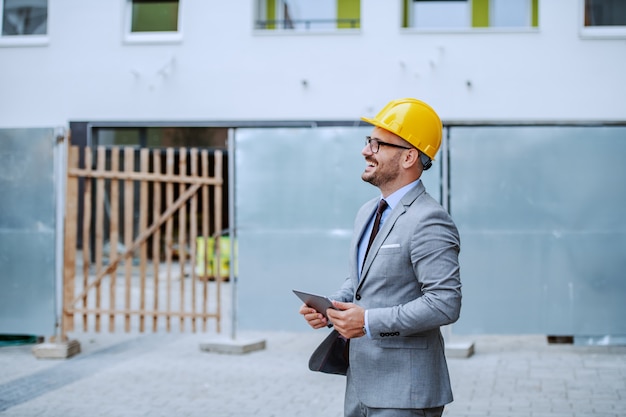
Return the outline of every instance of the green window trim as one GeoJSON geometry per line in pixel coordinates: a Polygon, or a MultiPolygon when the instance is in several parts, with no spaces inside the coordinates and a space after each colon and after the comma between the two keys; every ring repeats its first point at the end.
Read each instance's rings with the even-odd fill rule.
{"type": "Polygon", "coordinates": [[[531,3],[531,26],[535,28],[539,26],[539,14],[538,7],[539,0],[532,0],[531,3]]]}
{"type": "Polygon", "coordinates": [[[471,17],[472,27],[476,28],[480,28],[489,27],[489,0],[471,0],[471,17]]]}
{"type": "Polygon", "coordinates": [[[337,6],[337,29],[356,29],[360,28],[360,0],[337,0],[336,4],[337,6]]]}
{"type": "Polygon", "coordinates": [[[412,0],[403,0],[403,8],[402,12],[403,14],[402,23],[402,27],[404,28],[408,28],[410,27],[409,18],[409,2],[412,0]]]}
{"type": "Polygon", "coordinates": [[[267,0],[266,7],[266,21],[270,22],[272,22],[267,24],[267,29],[272,30],[276,29],[276,25],[274,22],[276,18],[277,14],[275,13],[277,12],[276,7],[276,0],[267,0]]]}

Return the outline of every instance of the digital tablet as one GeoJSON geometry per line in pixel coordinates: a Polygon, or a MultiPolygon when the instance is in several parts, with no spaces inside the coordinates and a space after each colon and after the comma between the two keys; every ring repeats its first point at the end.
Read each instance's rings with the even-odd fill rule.
{"type": "Polygon", "coordinates": [[[308,293],[296,290],[292,291],[308,306],[313,308],[326,317],[326,309],[331,308],[335,309],[330,299],[327,297],[310,293],[308,293]]]}

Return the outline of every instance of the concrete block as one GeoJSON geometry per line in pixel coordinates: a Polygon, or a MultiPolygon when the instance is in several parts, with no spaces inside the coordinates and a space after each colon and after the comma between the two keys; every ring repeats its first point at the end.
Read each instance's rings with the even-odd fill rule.
{"type": "Polygon", "coordinates": [[[471,357],[474,353],[474,342],[470,341],[454,341],[456,342],[446,343],[445,353],[447,358],[467,358],[471,357]]]}
{"type": "Polygon", "coordinates": [[[36,358],[43,359],[64,359],[69,358],[81,352],[80,343],[76,340],[70,340],[65,342],[45,343],[41,343],[34,346],[32,350],[36,358]]]}
{"type": "Polygon", "coordinates": [[[203,351],[227,354],[242,354],[265,349],[266,345],[266,341],[262,339],[237,339],[221,338],[205,342],[200,344],[200,349],[203,351]]]}

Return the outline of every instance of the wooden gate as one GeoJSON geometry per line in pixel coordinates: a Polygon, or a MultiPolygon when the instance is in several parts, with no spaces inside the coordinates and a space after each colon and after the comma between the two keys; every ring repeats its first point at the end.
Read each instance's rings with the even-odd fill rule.
{"type": "Polygon", "coordinates": [[[83,152],[83,168],[79,167],[80,149],[72,145],[68,153],[66,215],[65,222],[62,334],[63,338],[78,325],[85,331],[92,330],[99,332],[105,324],[111,333],[123,326],[124,331],[171,331],[174,326],[183,332],[188,323],[192,331],[221,331],[223,282],[229,277],[229,263],[224,261],[224,241],[228,237],[222,236],[223,178],[223,152],[183,148],[175,149],[98,148],[94,151],[88,147],[83,152]],[[82,232],[79,223],[79,211],[82,207],[82,232]],[[197,255],[197,247],[203,251],[197,255]]]}

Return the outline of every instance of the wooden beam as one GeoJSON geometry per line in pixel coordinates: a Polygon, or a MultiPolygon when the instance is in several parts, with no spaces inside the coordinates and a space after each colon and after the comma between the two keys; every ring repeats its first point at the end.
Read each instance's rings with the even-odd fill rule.
{"type": "MultiPolygon", "coordinates": [[[[109,260],[113,255],[118,253],[119,231],[119,208],[120,204],[119,195],[119,180],[111,180],[110,193],[110,226],[109,237],[110,249],[109,260]]],[[[109,309],[114,311],[116,304],[117,266],[114,266],[109,275],[109,309]]],[[[115,171],[119,170],[119,156],[120,152],[118,147],[111,148],[111,170],[115,171]]],[[[109,331],[114,333],[115,327],[115,314],[109,313],[109,331]]]]}
{"type": "Polygon", "coordinates": [[[90,170],[75,168],[68,171],[68,176],[72,177],[93,178],[101,178],[115,180],[148,181],[157,181],[165,183],[198,184],[197,183],[217,186],[220,180],[213,177],[209,178],[174,175],[159,174],[151,173],[121,171],[119,172],[108,171],[96,169],[97,170],[90,170]]]}
{"type": "MultiPolygon", "coordinates": [[[[74,316],[68,309],[75,305],[75,301],[71,302],[75,289],[76,255],[77,224],[76,220],[78,215],[78,178],[68,176],[66,184],[66,203],[64,223],[64,263],[63,286],[63,312],[61,320],[61,341],[67,341],[67,333],[74,329],[74,316]]],[[[68,167],[78,167],[78,148],[70,147],[68,150],[68,157],[67,159],[68,167]]]]}

